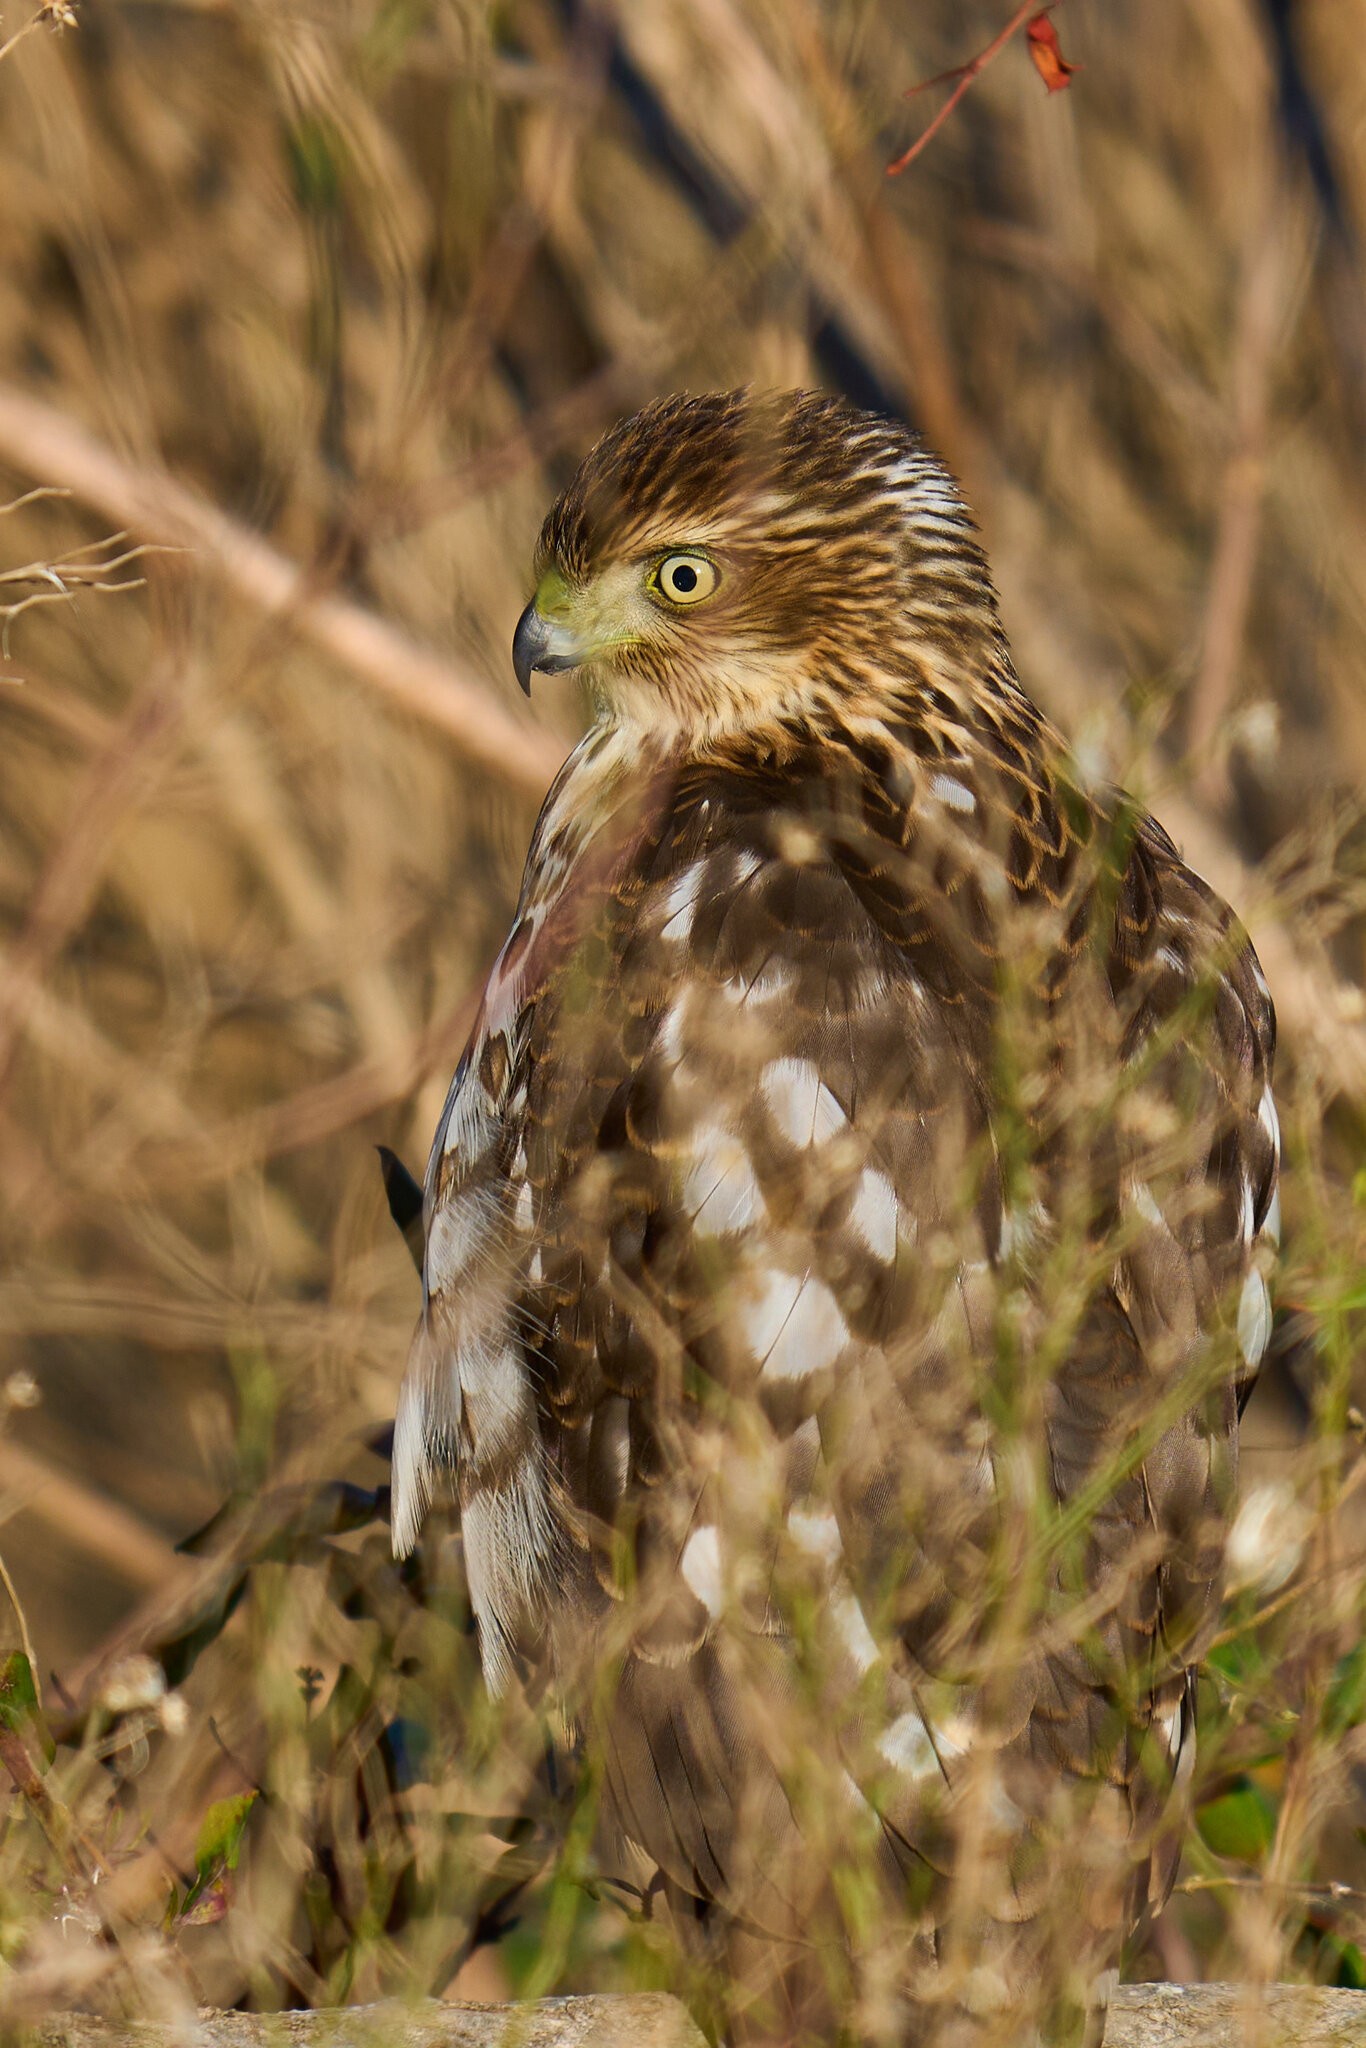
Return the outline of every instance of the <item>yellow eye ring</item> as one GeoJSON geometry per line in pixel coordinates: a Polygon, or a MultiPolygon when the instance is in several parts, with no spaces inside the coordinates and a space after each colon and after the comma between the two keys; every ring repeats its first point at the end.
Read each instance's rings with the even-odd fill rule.
{"type": "Polygon", "coordinates": [[[650,587],[676,607],[688,607],[701,603],[713,594],[719,582],[719,576],[714,566],[706,556],[693,552],[677,552],[664,557],[655,568],[650,579],[650,587]]]}

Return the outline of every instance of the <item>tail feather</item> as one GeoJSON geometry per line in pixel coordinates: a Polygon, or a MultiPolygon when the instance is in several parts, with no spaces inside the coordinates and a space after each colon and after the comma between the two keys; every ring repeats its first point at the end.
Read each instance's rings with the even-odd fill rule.
{"type": "Polygon", "coordinates": [[[397,1401],[392,1448],[392,1546],[395,1557],[404,1558],[413,1550],[435,1492],[440,1470],[453,1471],[462,1413],[462,1390],[454,1358],[434,1346],[424,1321],[419,1325],[397,1401]]]}

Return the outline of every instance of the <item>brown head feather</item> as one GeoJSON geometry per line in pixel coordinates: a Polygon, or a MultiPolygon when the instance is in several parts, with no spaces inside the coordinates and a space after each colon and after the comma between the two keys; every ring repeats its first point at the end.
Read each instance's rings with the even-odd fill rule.
{"type": "Polygon", "coordinates": [[[696,744],[777,723],[886,716],[900,696],[912,695],[921,714],[937,703],[956,720],[970,696],[1018,694],[989,570],[970,514],[952,477],[909,431],[824,394],[731,392],[659,400],[610,431],[596,446],[547,518],[538,544],[538,574],[562,592],[566,607],[586,606],[599,630],[591,667],[609,718],[675,732],[696,744]],[[678,612],[648,592],[648,578],[663,556],[696,548],[715,565],[719,585],[708,602],[678,612]]]}

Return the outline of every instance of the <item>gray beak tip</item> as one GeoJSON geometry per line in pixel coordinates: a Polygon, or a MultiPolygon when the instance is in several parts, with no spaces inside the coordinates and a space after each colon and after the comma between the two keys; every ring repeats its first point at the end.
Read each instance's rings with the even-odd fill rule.
{"type": "Polygon", "coordinates": [[[530,697],[532,672],[561,673],[577,668],[586,657],[585,649],[576,639],[572,630],[559,621],[547,619],[532,601],[523,611],[514,634],[512,656],[514,670],[523,693],[530,697]]]}
{"type": "Polygon", "coordinates": [[[512,662],[519,686],[528,700],[531,695],[531,676],[537,664],[537,656],[545,651],[545,622],[532,602],[525,608],[517,624],[512,645],[512,662]]]}

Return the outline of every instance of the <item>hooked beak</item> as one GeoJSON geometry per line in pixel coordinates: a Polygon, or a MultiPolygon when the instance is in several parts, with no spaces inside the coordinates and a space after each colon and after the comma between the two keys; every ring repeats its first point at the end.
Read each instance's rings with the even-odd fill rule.
{"type": "Polygon", "coordinates": [[[587,658],[587,650],[568,626],[541,613],[533,600],[522,613],[515,631],[512,649],[513,667],[523,693],[530,697],[532,672],[560,673],[574,668],[587,658]]]}

